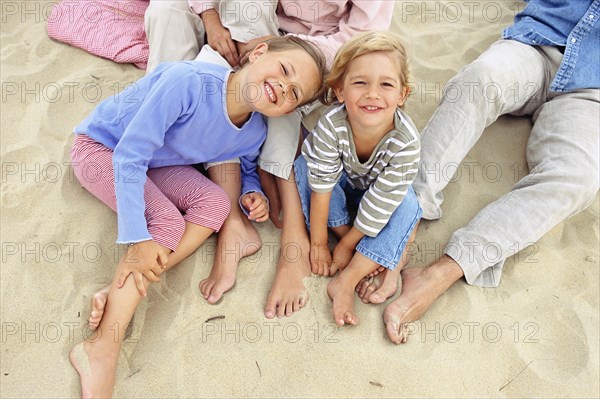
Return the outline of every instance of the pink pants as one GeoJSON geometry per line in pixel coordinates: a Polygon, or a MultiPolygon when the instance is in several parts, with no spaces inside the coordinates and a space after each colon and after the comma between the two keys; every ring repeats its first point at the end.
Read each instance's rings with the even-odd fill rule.
{"type": "MultiPolygon", "coordinates": [[[[145,214],[148,230],[155,242],[174,251],[183,235],[186,221],[219,231],[230,211],[230,199],[223,190],[191,166],[169,166],[171,167],[152,168],[148,170],[144,193],[145,207],[145,214]]],[[[116,199],[112,158],[114,151],[82,134],[76,134],[71,153],[74,171],[82,186],[116,212],[116,199]]]]}

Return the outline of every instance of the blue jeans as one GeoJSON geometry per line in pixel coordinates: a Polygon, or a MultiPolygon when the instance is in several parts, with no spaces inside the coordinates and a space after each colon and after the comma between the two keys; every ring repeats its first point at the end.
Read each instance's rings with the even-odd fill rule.
{"type": "MultiPolygon", "coordinates": [[[[422,214],[422,210],[411,186],[401,203],[391,216],[387,224],[376,237],[365,236],[357,245],[356,250],[363,255],[389,270],[393,270],[398,264],[405,249],[407,242],[422,214]]],[[[366,191],[355,189],[346,183],[347,177],[344,172],[338,183],[334,186],[330,202],[328,220],[328,227],[338,227],[344,225],[349,225],[354,218],[360,202],[366,191]]],[[[307,227],[310,229],[310,199],[312,191],[308,182],[308,167],[302,155],[294,163],[295,176],[307,227]]]]}

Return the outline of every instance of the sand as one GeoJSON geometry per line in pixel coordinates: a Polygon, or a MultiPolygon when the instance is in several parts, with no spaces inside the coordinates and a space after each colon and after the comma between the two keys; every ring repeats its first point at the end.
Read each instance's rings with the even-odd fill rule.
{"type": "MultiPolygon", "coordinates": [[[[269,321],[261,313],[275,271],[279,233],[270,222],[257,226],[264,243],[261,252],[241,262],[236,286],[218,305],[210,306],[200,296],[197,285],[209,272],[215,247],[214,237],[151,289],[136,314],[135,327],[122,352],[114,397],[599,397],[599,205],[598,196],[591,207],[552,229],[539,242],[507,260],[500,288],[483,290],[460,281],[438,300],[422,320],[406,345],[396,346],[387,341],[382,320],[383,306],[356,304],[360,325],[352,328],[335,328],[326,291],[327,278],[306,278],[310,299],[306,308],[291,317],[269,321]],[[206,323],[207,318],[219,315],[226,317],[206,323]]],[[[79,378],[68,362],[68,351],[83,338],[91,295],[111,280],[115,264],[116,217],[113,212],[85,191],[74,178],[68,156],[73,129],[100,101],[142,76],[143,71],[96,57],[46,37],[44,15],[52,1],[2,2],[1,43],[2,262],[1,267],[1,394],[2,398],[73,397],[80,395],[79,378]],[[7,2],[17,7],[17,14],[4,12],[7,2]]],[[[421,130],[431,115],[447,80],[494,42],[522,4],[518,2],[441,2],[397,2],[392,29],[402,35],[409,48],[415,85],[407,110],[421,130]]],[[[525,171],[525,146],[531,126],[528,118],[503,117],[490,127],[460,167],[462,174],[446,188],[443,219],[422,224],[417,236],[417,250],[409,267],[424,267],[436,258],[452,232],[467,223],[477,211],[506,192],[525,171]]]]}

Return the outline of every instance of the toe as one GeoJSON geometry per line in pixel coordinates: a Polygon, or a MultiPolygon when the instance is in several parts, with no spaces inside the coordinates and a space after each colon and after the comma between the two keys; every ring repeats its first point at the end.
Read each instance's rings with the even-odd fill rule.
{"type": "Polygon", "coordinates": [[[210,293],[207,300],[210,304],[214,304],[220,300],[223,294],[224,293],[216,288],[218,287],[213,287],[210,291],[210,293]]]}
{"type": "Polygon", "coordinates": [[[300,302],[301,298],[297,297],[299,298],[295,298],[292,305],[293,309],[293,312],[296,312],[300,310],[302,306],[301,306],[300,302]]]}
{"type": "Polygon", "coordinates": [[[278,304],[277,300],[272,298],[268,298],[265,307],[264,312],[266,318],[271,319],[276,316],[276,309],[278,304]]]}
{"type": "Polygon", "coordinates": [[[284,316],[285,314],[285,303],[284,301],[280,301],[277,307],[277,317],[280,318],[284,316]]]}
{"type": "Polygon", "coordinates": [[[292,315],[294,311],[293,308],[293,301],[289,301],[286,303],[285,310],[285,315],[288,317],[292,315]]]}
{"type": "Polygon", "coordinates": [[[357,319],[355,315],[350,311],[346,311],[344,314],[344,320],[347,324],[356,325],[357,323],[357,319]]]}

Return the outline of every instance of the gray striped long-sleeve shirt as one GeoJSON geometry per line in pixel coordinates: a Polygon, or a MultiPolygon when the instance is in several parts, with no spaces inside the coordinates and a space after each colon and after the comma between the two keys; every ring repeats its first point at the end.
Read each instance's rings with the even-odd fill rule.
{"type": "Polygon", "coordinates": [[[397,109],[394,122],[396,127],[386,134],[375,148],[368,161],[361,163],[356,153],[351,127],[347,119],[347,113],[344,105],[336,104],[327,109],[320,119],[317,126],[306,139],[301,150],[307,162],[309,170],[308,179],[313,192],[330,192],[341,177],[343,170],[347,175],[347,182],[356,189],[367,190],[360,203],[354,227],[367,236],[375,237],[388,222],[392,214],[400,204],[416,176],[420,157],[420,138],[417,130],[412,121],[401,109],[397,109]]]}

